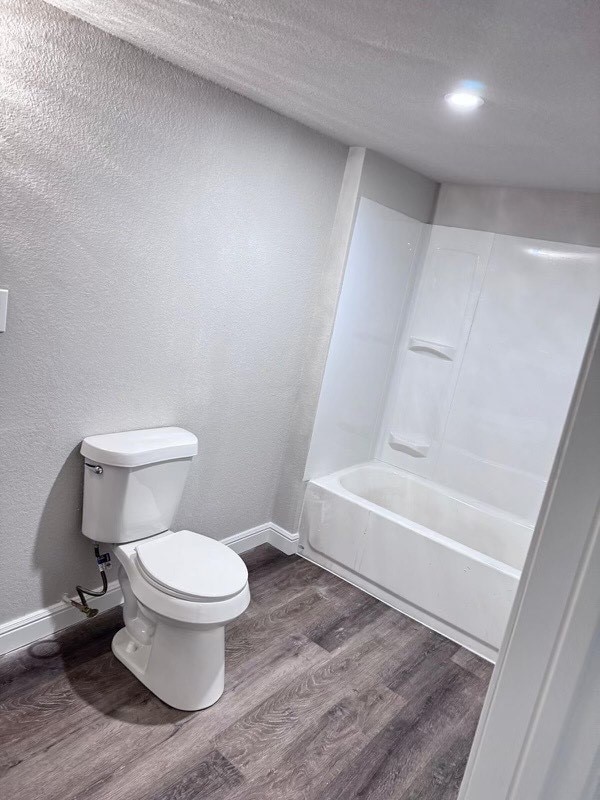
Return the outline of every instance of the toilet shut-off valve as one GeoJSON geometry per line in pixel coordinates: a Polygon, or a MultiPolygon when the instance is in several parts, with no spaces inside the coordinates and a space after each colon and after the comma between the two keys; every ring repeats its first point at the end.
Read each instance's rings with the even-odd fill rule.
{"type": "Polygon", "coordinates": [[[76,608],[83,613],[89,618],[93,617],[98,613],[98,609],[89,606],[86,599],[86,595],[93,597],[100,597],[107,593],[108,585],[108,581],[105,570],[111,566],[111,558],[109,552],[102,554],[100,552],[100,545],[94,542],[94,551],[97,565],[100,573],[102,582],[102,590],[99,591],[88,589],[79,585],[76,586],[76,590],[79,596],[81,603],[63,594],[63,600],[68,604],[76,608]]]}

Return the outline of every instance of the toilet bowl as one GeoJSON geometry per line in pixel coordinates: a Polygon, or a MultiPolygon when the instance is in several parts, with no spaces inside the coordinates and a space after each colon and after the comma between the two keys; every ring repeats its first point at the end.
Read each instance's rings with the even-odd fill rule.
{"type": "Polygon", "coordinates": [[[110,542],[119,565],[119,580],[124,596],[124,628],[118,631],[112,642],[113,653],[136,677],[164,702],[178,709],[196,711],[214,704],[223,693],[225,660],[224,635],[225,625],[243,613],[250,601],[247,569],[241,558],[226,545],[190,530],[173,531],[169,528],[181,495],[191,460],[198,450],[196,437],[181,428],[162,428],[89,437],[82,442],[81,452],[85,459],[84,496],[82,532],[96,542],[110,542]]]}

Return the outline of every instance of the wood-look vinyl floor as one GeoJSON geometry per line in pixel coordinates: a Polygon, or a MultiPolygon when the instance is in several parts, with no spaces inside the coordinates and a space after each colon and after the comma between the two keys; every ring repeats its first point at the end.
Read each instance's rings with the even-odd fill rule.
{"type": "Polygon", "coordinates": [[[214,707],[194,714],[168,708],[140,684],[112,655],[109,642],[122,623],[120,608],[0,658],[0,797],[15,800],[333,800],[455,800],[491,672],[491,665],[303,559],[285,556],[266,544],[244,555],[250,571],[252,602],[247,612],[227,629],[226,693],[214,707]]]}

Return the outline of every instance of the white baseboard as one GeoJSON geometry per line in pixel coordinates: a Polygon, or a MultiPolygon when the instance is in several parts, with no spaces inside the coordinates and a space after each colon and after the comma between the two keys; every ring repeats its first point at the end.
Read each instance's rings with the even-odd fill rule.
{"type": "MultiPolygon", "coordinates": [[[[49,636],[65,628],[85,620],[84,615],[74,607],[68,606],[63,600],[59,602],[11,621],[0,625],[0,655],[22,647],[49,636]]],[[[100,598],[89,598],[89,605],[103,611],[118,605],[122,602],[122,596],[118,581],[114,581],[109,584],[108,592],[100,598]]]]}
{"type": "Polygon", "coordinates": [[[267,543],[280,550],[286,554],[291,555],[297,552],[299,537],[298,533],[292,534],[287,531],[275,523],[270,522],[228,537],[222,541],[240,554],[260,545],[267,543]]]}
{"type": "MultiPolygon", "coordinates": [[[[65,604],[64,600],[54,604],[0,625],[0,655],[25,646],[85,620],[81,612],[65,604]]],[[[239,553],[244,552],[265,543],[269,544],[289,555],[297,552],[299,535],[290,533],[274,523],[267,523],[225,538],[223,542],[239,553]]],[[[117,580],[109,584],[108,592],[100,598],[90,598],[89,605],[104,611],[122,603],[122,596],[117,580]]]]}
{"type": "Polygon", "coordinates": [[[254,548],[263,544],[270,543],[271,526],[269,522],[264,524],[257,526],[227,537],[221,541],[239,554],[254,548]]]}
{"type": "Polygon", "coordinates": [[[269,523],[270,530],[269,543],[276,548],[288,555],[296,554],[298,549],[299,539],[299,532],[291,533],[274,523],[269,523]]]}

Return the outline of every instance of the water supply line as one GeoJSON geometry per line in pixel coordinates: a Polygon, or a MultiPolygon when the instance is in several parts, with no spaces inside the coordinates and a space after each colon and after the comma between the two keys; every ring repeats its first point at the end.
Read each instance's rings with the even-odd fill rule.
{"type": "Polygon", "coordinates": [[[80,603],[64,594],[63,600],[70,605],[78,609],[89,618],[96,616],[98,612],[98,608],[93,608],[89,606],[86,599],[86,595],[93,597],[100,597],[106,594],[108,587],[108,581],[105,570],[105,564],[110,564],[110,553],[100,554],[100,546],[96,541],[94,544],[94,551],[98,568],[101,575],[102,587],[100,591],[93,590],[77,585],[76,590],[81,602],[80,603]]]}

